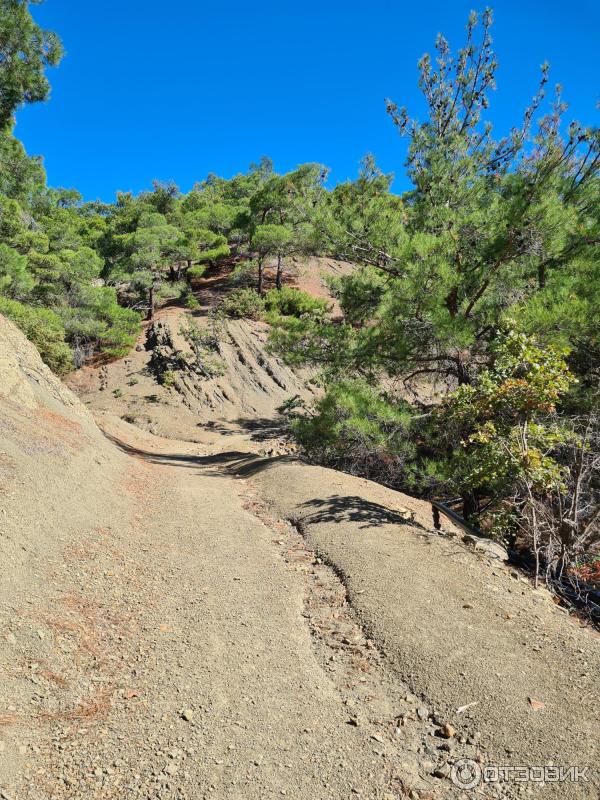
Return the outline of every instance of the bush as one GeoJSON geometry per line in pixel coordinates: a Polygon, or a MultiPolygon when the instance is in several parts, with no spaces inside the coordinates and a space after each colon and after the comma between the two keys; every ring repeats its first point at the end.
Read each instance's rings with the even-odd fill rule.
{"type": "Polygon", "coordinates": [[[269,290],[265,296],[265,306],[267,311],[284,316],[290,316],[299,317],[307,316],[322,317],[326,313],[328,306],[327,300],[316,298],[301,290],[290,287],[285,287],[280,290],[274,289],[269,290]]]}
{"type": "Polygon", "coordinates": [[[30,306],[0,296],[0,312],[13,321],[37,348],[43,361],[58,375],[66,374],[73,366],[73,358],[71,350],[65,341],[65,329],[59,316],[49,309],[30,306]]]}
{"type": "Polygon", "coordinates": [[[174,387],[175,381],[175,373],[171,370],[167,370],[161,374],[161,383],[165,388],[170,389],[174,387]]]}
{"type": "Polygon", "coordinates": [[[190,310],[196,310],[201,306],[194,294],[190,292],[185,297],[184,303],[186,308],[190,310]]]}
{"type": "Polygon", "coordinates": [[[198,264],[187,269],[186,276],[189,279],[198,279],[202,277],[205,273],[207,268],[207,264],[198,264]]]}
{"type": "Polygon", "coordinates": [[[189,323],[181,328],[180,333],[189,345],[195,358],[195,368],[206,378],[216,377],[224,374],[226,370],[225,363],[213,354],[219,349],[218,327],[214,323],[209,330],[203,330],[193,321],[189,321],[189,323]]]}
{"type": "Polygon", "coordinates": [[[233,318],[246,318],[256,320],[263,317],[265,310],[265,302],[261,296],[256,293],[253,289],[247,288],[233,289],[223,300],[220,306],[220,310],[227,316],[233,318]]]}
{"type": "Polygon", "coordinates": [[[412,419],[412,413],[408,404],[401,401],[392,401],[364,381],[353,380],[340,382],[330,386],[324,397],[317,402],[314,415],[298,418],[292,422],[292,429],[296,437],[311,460],[354,474],[361,475],[388,485],[399,486],[408,465],[414,461],[417,451],[408,434],[412,419]]]}
{"type": "Polygon", "coordinates": [[[440,439],[452,449],[448,469],[454,489],[463,499],[463,516],[474,518],[481,527],[534,554],[538,570],[542,567],[550,574],[559,574],[600,538],[598,519],[600,505],[595,475],[600,465],[600,436],[598,420],[592,417],[577,424],[570,424],[558,415],[556,407],[574,381],[565,359],[566,351],[550,346],[542,347],[525,334],[510,331],[498,338],[493,349],[494,360],[491,367],[481,373],[474,385],[459,387],[437,411],[434,417],[440,439]]]}

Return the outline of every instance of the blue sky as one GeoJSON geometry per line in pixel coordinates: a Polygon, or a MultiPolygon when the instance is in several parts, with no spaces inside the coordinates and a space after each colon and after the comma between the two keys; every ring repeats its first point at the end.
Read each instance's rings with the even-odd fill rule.
{"type": "MultiPolygon", "coordinates": [[[[68,55],[49,75],[53,88],[50,102],[20,110],[16,132],[30,154],[43,154],[50,184],[78,188],[86,199],[112,199],[117,189],[137,191],[150,186],[152,179],[175,180],[185,191],[211,171],[229,178],[266,153],[281,172],[311,160],[329,165],[333,182],[355,177],[361,156],[372,151],[383,169],[396,173],[396,190],[408,188],[403,173],[405,149],[384,111],[386,95],[418,114],[423,110],[417,86],[417,59],[432,48],[437,32],[443,32],[455,48],[462,44],[465,23],[473,1],[392,2],[387,0],[265,0],[261,2],[109,0],[82,3],[75,0],[49,0],[32,10],[39,23],[60,33],[68,55]]],[[[587,124],[598,124],[600,29],[600,3],[594,0],[569,3],[559,0],[498,0],[495,4],[494,42],[500,64],[490,114],[499,135],[515,122],[535,91],[540,65],[546,58],[551,63],[551,81],[562,83],[570,114],[587,124]]]]}

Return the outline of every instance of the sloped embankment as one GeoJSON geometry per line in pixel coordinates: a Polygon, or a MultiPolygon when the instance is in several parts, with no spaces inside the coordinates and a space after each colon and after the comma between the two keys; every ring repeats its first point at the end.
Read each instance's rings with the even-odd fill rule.
{"type": "Polygon", "coordinates": [[[207,331],[207,318],[193,316],[176,307],[160,311],[156,321],[144,331],[136,348],[124,359],[110,363],[101,369],[86,367],[69,376],[69,383],[82,399],[97,411],[110,413],[134,424],[141,429],[169,438],[197,442],[208,446],[222,445],[224,435],[231,442],[256,444],[268,449],[270,441],[277,442],[279,435],[276,408],[291,396],[297,395],[309,402],[315,395],[308,372],[291,370],[281,359],[266,350],[269,327],[265,323],[247,320],[229,320],[223,323],[213,350],[208,356],[219,368],[214,375],[208,376],[196,366],[188,344],[180,331],[192,321],[202,330],[207,331]],[[161,383],[165,372],[170,372],[169,382],[161,383]]]}
{"type": "Polygon", "coordinates": [[[311,547],[341,575],[362,626],[385,653],[387,665],[433,705],[441,719],[449,721],[460,734],[484,747],[486,763],[497,765],[588,765],[588,782],[547,785],[547,794],[562,798],[597,798],[600,777],[596,767],[600,761],[599,708],[600,640],[554,604],[546,589],[535,590],[527,579],[502,562],[468,551],[456,535],[438,536],[431,528],[430,506],[374,483],[317,467],[308,468],[296,463],[278,463],[252,477],[256,489],[277,516],[293,521],[311,547]],[[464,713],[456,713],[462,706],[470,706],[464,713]]]}

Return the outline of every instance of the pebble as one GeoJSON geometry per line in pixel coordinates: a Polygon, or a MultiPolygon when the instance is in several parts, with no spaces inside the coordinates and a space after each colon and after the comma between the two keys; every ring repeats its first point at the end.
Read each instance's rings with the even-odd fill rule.
{"type": "Polygon", "coordinates": [[[441,735],[448,739],[453,738],[456,734],[456,730],[450,723],[445,723],[441,728],[441,735]]]}
{"type": "Polygon", "coordinates": [[[424,720],[428,718],[429,716],[429,711],[427,707],[425,706],[419,706],[416,710],[417,715],[419,719],[424,720]]]}
{"type": "Polygon", "coordinates": [[[194,714],[192,709],[186,709],[181,712],[181,718],[186,721],[191,722],[193,719],[194,714]]]}

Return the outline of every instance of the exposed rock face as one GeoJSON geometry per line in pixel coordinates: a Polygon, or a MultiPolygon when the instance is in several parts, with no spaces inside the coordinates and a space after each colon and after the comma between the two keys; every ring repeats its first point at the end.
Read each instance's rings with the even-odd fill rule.
{"type": "Polygon", "coordinates": [[[307,381],[308,375],[292,370],[278,357],[268,352],[266,348],[268,329],[264,323],[241,320],[228,320],[219,331],[211,348],[199,354],[193,352],[178,326],[186,317],[174,318],[167,320],[157,320],[147,329],[145,349],[148,354],[147,368],[159,383],[163,385],[166,372],[171,374],[172,386],[180,395],[184,405],[202,419],[206,415],[228,419],[256,416],[265,417],[274,416],[276,407],[293,394],[310,401],[316,392],[307,381]]]}
{"type": "Polygon", "coordinates": [[[81,402],[51,371],[42,361],[36,348],[11,321],[0,315],[0,396],[6,397],[22,406],[31,409],[36,407],[38,397],[42,396],[46,399],[51,399],[71,408],[76,413],[87,414],[81,402]]]}

